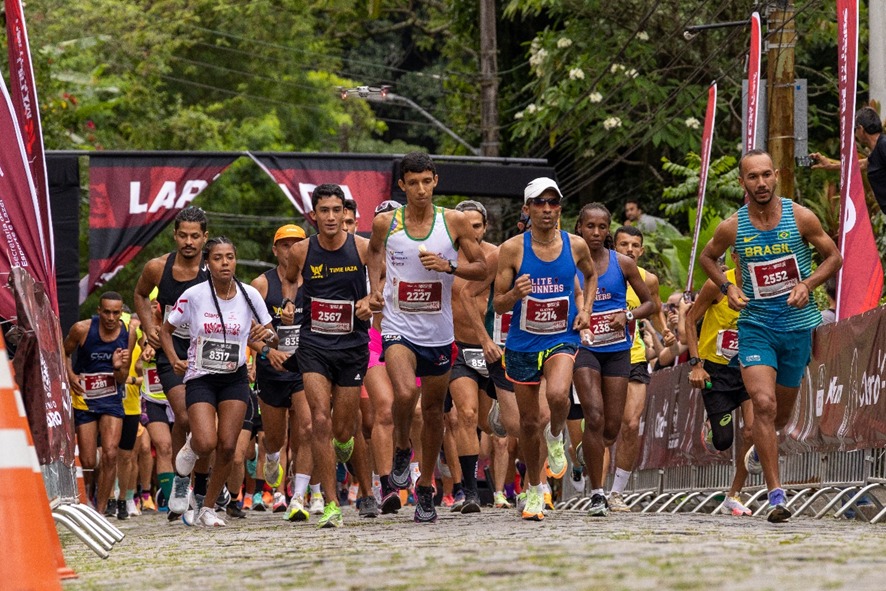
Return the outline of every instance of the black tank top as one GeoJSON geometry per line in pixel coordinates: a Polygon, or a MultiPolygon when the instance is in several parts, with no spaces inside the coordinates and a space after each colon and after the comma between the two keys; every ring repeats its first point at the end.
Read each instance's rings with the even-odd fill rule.
{"type": "Polygon", "coordinates": [[[304,294],[303,299],[304,318],[301,324],[300,346],[305,345],[324,348],[348,348],[367,345],[369,340],[368,334],[369,320],[358,320],[355,314],[355,303],[367,295],[367,281],[366,268],[359,255],[354,236],[348,234],[342,247],[334,251],[329,251],[320,246],[317,235],[311,236],[302,273],[304,294]]]}
{"type": "MultiPolygon", "coordinates": [[[[267,282],[267,291],[264,301],[267,309],[272,319],[272,325],[276,331],[281,325],[280,311],[283,298],[281,281],[276,267],[263,273],[267,282]]],[[[292,372],[280,372],[273,368],[268,360],[258,355],[256,359],[256,378],[260,388],[262,382],[266,380],[275,381],[293,381],[299,376],[292,372]]],[[[294,326],[298,326],[302,316],[301,295],[301,290],[299,290],[295,302],[295,315],[294,326]]],[[[285,338],[286,332],[278,331],[281,336],[279,347],[282,351],[287,344],[292,345],[289,338],[285,338]]]]}
{"type": "MultiPolygon", "coordinates": [[[[201,266],[196,276],[192,280],[178,281],[173,276],[173,268],[177,254],[173,251],[167,258],[159,284],[157,300],[162,307],[164,321],[170,308],[175,305],[182,294],[190,287],[207,280],[208,276],[205,263],[201,257],[201,266]]],[[[180,327],[173,333],[175,337],[188,341],[188,327],[180,327]]]]}

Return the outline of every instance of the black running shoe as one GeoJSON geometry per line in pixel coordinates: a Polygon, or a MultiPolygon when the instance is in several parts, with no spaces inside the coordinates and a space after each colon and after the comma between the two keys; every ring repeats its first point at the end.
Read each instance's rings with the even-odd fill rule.
{"type": "Polygon", "coordinates": [[[116,516],[118,520],[128,520],[129,516],[125,500],[116,500],[116,516]]]}
{"type": "Polygon", "coordinates": [[[379,508],[375,497],[371,495],[363,498],[359,508],[359,517],[374,518],[379,515],[379,508]]]}
{"type": "Polygon", "coordinates": [[[168,511],[167,514],[167,518],[169,522],[175,522],[181,519],[182,514],[174,512],[175,511],[168,511]]]}
{"type": "Polygon", "coordinates": [[[411,480],[410,469],[410,463],[413,454],[411,449],[402,449],[396,448],[395,451],[392,471],[390,475],[390,483],[395,487],[402,489],[408,488],[411,480]]]}
{"type": "Polygon", "coordinates": [[[767,514],[767,521],[771,523],[781,523],[789,520],[792,515],[791,511],[782,503],[770,507],[767,514]]]}
{"type": "Polygon", "coordinates": [[[603,517],[608,516],[609,510],[608,503],[604,495],[597,493],[592,496],[590,504],[588,508],[588,516],[603,517]]]}
{"type": "Polygon", "coordinates": [[[437,515],[434,504],[434,491],[433,487],[417,486],[415,488],[417,498],[414,520],[417,523],[434,523],[437,519],[437,515]]]}
{"type": "Polygon", "coordinates": [[[381,511],[382,514],[392,514],[397,513],[401,506],[400,492],[395,489],[390,491],[386,494],[384,496],[382,500],[381,511]]]}
{"type": "Polygon", "coordinates": [[[236,500],[229,502],[225,509],[227,515],[232,518],[237,518],[242,519],[247,517],[247,514],[238,506],[236,500]]]}
{"type": "Polygon", "coordinates": [[[107,518],[111,518],[117,516],[117,507],[116,500],[110,499],[109,498],[106,508],[103,515],[107,518]]]}
{"type": "Polygon", "coordinates": [[[461,514],[477,513],[481,512],[481,508],[479,496],[477,492],[467,491],[465,495],[465,499],[461,509],[461,514]]]}

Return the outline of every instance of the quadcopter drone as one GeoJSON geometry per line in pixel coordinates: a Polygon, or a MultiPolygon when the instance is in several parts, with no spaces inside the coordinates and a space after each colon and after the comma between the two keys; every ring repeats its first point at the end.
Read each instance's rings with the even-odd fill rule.
{"type": "Polygon", "coordinates": [[[350,96],[354,95],[364,99],[372,97],[386,98],[391,90],[391,86],[387,85],[383,85],[378,87],[368,86],[360,86],[352,88],[337,87],[342,100],[346,100],[350,96]]]}

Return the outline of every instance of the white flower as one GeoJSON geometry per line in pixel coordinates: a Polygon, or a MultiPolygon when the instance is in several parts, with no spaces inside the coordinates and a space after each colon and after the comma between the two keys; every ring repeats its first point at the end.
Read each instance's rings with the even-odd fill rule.
{"type": "Polygon", "coordinates": [[[610,130],[616,128],[621,127],[622,123],[620,118],[616,117],[610,117],[603,121],[603,126],[605,130],[610,130]]]}
{"type": "Polygon", "coordinates": [[[626,66],[619,64],[613,64],[610,69],[610,72],[613,74],[617,73],[620,70],[624,70],[626,66]]]}
{"type": "Polygon", "coordinates": [[[535,113],[538,109],[536,105],[534,103],[530,103],[525,110],[526,113],[531,114],[535,113]]]}
{"type": "Polygon", "coordinates": [[[519,112],[515,113],[514,118],[515,120],[519,120],[523,118],[524,116],[524,111],[517,111],[519,112]]]}
{"type": "Polygon", "coordinates": [[[566,37],[561,37],[557,42],[557,47],[561,49],[564,49],[569,47],[573,44],[572,40],[566,37]]]}
{"type": "Polygon", "coordinates": [[[630,78],[635,78],[639,75],[636,69],[630,69],[625,72],[625,75],[630,78]]]}
{"type": "Polygon", "coordinates": [[[582,156],[586,158],[591,158],[595,156],[596,154],[594,150],[590,148],[588,148],[582,152],[582,156]]]}
{"type": "Polygon", "coordinates": [[[598,92],[593,92],[589,95],[589,99],[591,103],[598,103],[602,101],[602,94],[598,92]]]}
{"type": "Polygon", "coordinates": [[[701,125],[700,121],[696,118],[692,117],[688,117],[684,122],[686,126],[690,129],[699,129],[701,125]]]}
{"type": "Polygon", "coordinates": [[[547,56],[547,51],[543,48],[541,48],[531,56],[529,62],[532,67],[536,67],[540,66],[547,56]]]}
{"type": "Polygon", "coordinates": [[[569,71],[569,78],[572,80],[583,80],[585,77],[583,70],[579,68],[574,68],[569,71]]]}
{"type": "Polygon", "coordinates": [[[644,31],[640,31],[637,35],[637,38],[642,41],[648,41],[649,37],[648,33],[644,31]]]}

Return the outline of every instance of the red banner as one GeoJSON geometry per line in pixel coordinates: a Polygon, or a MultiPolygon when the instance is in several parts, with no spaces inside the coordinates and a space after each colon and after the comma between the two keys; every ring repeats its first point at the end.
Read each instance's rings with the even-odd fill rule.
{"type": "Polygon", "coordinates": [[[41,241],[43,274],[40,268],[32,267],[31,272],[35,274],[35,279],[44,283],[53,308],[58,314],[58,307],[54,268],[54,245],[41,123],[26,26],[22,6],[20,0],[5,0],[9,61],[12,78],[10,93],[14,111],[21,133],[36,193],[37,228],[41,241]]]}
{"type": "Polygon", "coordinates": [[[184,209],[234,161],[239,155],[214,155],[144,154],[127,156],[90,154],[90,166],[89,275],[81,281],[80,298],[81,302],[95,289],[109,280],[171,222],[180,210],[184,209]]]}
{"type": "Polygon", "coordinates": [[[383,201],[391,198],[392,178],[392,159],[376,156],[361,157],[354,155],[344,158],[340,155],[329,157],[318,155],[314,157],[306,154],[284,155],[265,153],[249,154],[256,162],[278,185],[297,210],[303,214],[311,210],[311,195],[315,187],[324,183],[332,183],[340,185],[346,197],[357,202],[357,229],[362,232],[370,232],[375,207],[383,201]]]}
{"type": "Polygon", "coordinates": [[[705,199],[706,187],[710,164],[712,143],[716,116],[717,90],[717,85],[715,80],[710,85],[701,145],[699,181],[695,225],[690,253],[686,293],[691,292],[693,288],[693,277],[698,241],[703,218],[703,208],[705,199]]]}
{"type": "Polygon", "coordinates": [[[761,59],[761,23],[759,13],[754,12],[751,17],[751,32],[748,65],[748,94],[746,103],[747,107],[745,138],[745,152],[757,148],[757,123],[759,104],[759,94],[761,59]]]}
{"type": "Polygon", "coordinates": [[[858,6],[857,0],[838,0],[838,55],[841,127],[841,206],[839,246],[844,262],[839,274],[836,313],[839,320],[870,310],[878,305],[883,286],[883,271],[873,234],[855,146],[855,121],[857,80],[858,6]]]}

